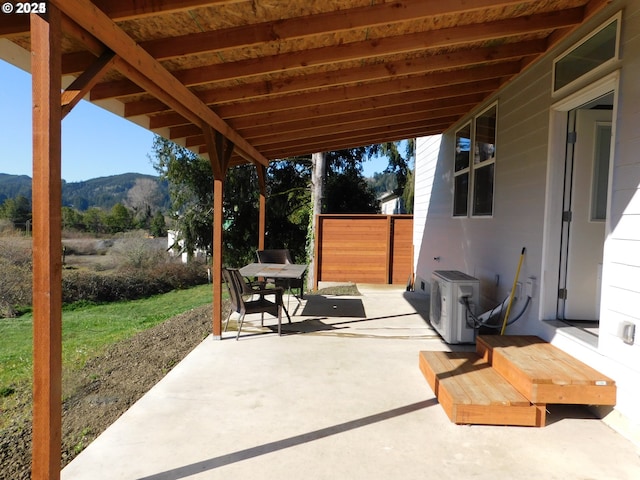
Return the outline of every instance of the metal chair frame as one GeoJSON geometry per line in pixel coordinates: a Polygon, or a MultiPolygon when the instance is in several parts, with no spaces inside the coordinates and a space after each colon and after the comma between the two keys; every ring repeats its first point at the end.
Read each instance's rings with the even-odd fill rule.
{"type": "Polygon", "coordinates": [[[281,335],[281,325],[282,311],[284,310],[290,324],[291,320],[283,302],[284,289],[279,287],[271,288],[266,288],[262,282],[258,283],[248,283],[238,269],[230,268],[223,268],[222,273],[229,292],[231,303],[231,307],[225,325],[224,331],[228,330],[227,329],[231,314],[235,311],[240,314],[240,318],[236,340],[240,339],[239,338],[246,313],[261,313],[261,325],[264,326],[264,313],[268,313],[278,318],[278,335],[281,335]],[[266,296],[275,296],[273,301],[268,300],[266,296]],[[259,296],[256,300],[252,299],[255,296],[259,296]]]}

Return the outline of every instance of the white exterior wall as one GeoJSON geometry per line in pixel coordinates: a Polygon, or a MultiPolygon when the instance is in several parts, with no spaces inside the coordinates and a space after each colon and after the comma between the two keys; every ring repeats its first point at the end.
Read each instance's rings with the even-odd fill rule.
{"type": "MultiPolygon", "coordinates": [[[[453,188],[454,128],[440,137],[425,137],[416,142],[416,184],[414,214],[414,237],[416,256],[416,290],[420,292],[420,282],[428,284],[433,270],[460,270],[480,279],[482,310],[493,306],[508,294],[515,275],[522,246],[527,248],[519,279],[524,284],[529,277],[535,277],[534,299],[523,318],[507,332],[539,335],[616,380],[618,387],[618,403],[612,416],[620,415],[628,423],[626,433],[640,440],[640,154],[640,0],[615,2],[565,42],[486,102],[474,114],[494,101],[498,102],[494,204],[494,212],[491,218],[452,218],[453,188]],[[605,242],[600,333],[597,347],[588,344],[545,321],[554,318],[548,313],[555,310],[555,301],[545,289],[557,292],[557,281],[559,244],[555,245],[559,197],[551,191],[558,186],[556,162],[560,161],[550,143],[554,127],[550,126],[553,106],[563,98],[551,95],[551,76],[554,58],[620,10],[624,10],[620,51],[621,61],[599,76],[619,70],[619,84],[611,184],[608,237],[605,242]],[[637,332],[634,346],[624,344],[618,334],[623,321],[636,323],[637,332]]],[[[584,82],[573,91],[587,86],[590,82],[584,82]]]]}
{"type": "Polygon", "coordinates": [[[612,172],[609,218],[609,233],[605,243],[602,308],[600,327],[599,352],[615,362],[616,380],[625,389],[623,397],[619,395],[618,408],[624,415],[634,411],[635,431],[640,431],[640,330],[640,154],[640,50],[640,0],[625,2],[622,29],[621,52],[622,62],[616,131],[615,156],[612,172]],[[621,322],[633,322],[636,326],[635,345],[627,345],[620,340],[621,322]]]}
{"type": "MultiPolygon", "coordinates": [[[[418,270],[418,266],[425,260],[420,258],[422,240],[424,235],[428,209],[430,204],[432,189],[437,161],[429,162],[420,162],[416,161],[415,166],[414,213],[414,224],[413,241],[415,256],[414,254],[415,290],[424,293],[428,293],[429,279],[418,270]]],[[[442,135],[435,135],[433,136],[416,138],[416,158],[432,158],[436,159],[440,150],[442,135]]]]}

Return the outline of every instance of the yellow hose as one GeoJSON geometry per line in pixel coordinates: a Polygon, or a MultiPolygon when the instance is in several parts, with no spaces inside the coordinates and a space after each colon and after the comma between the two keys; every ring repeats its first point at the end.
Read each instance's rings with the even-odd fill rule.
{"type": "Polygon", "coordinates": [[[525,246],[522,249],[520,258],[510,295],[509,301],[503,322],[503,323],[500,335],[504,335],[508,321],[509,316],[515,293],[519,276],[520,271],[523,261],[525,253],[525,246]]]}

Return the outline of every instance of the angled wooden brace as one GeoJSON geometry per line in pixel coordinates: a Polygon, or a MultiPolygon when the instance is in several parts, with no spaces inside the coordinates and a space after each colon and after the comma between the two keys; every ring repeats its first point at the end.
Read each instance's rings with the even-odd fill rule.
{"type": "Polygon", "coordinates": [[[73,108],[93,87],[115,63],[115,53],[107,50],[84,72],[74,80],[70,86],[63,92],[61,97],[62,117],[64,118],[73,108]]]}
{"type": "Polygon", "coordinates": [[[214,178],[224,180],[227,171],[229,167],[231,157],[235,146],[232,142],[208,125],[203,125],[202,128],[209,155],[210,163],[214,174],[214,178]]]}

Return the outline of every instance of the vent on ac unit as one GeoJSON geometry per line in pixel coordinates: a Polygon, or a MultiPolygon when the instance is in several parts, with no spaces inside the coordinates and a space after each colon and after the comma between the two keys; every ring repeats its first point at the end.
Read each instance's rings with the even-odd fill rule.
{"type": "Polygon", "coordinates": [[[475,331],[472,323],[467,321],[467,307],[459,301],[461,296],[468,296],[471,310],[475,309],[478,304],[479,292],[479,280],[460,271],[439,270],[433,272],[431,284],[430,307],[430,322],[434,329],[441,335],[445,342],[452,344],[463,343],[473,343],[475,339],[475,331]]]}

